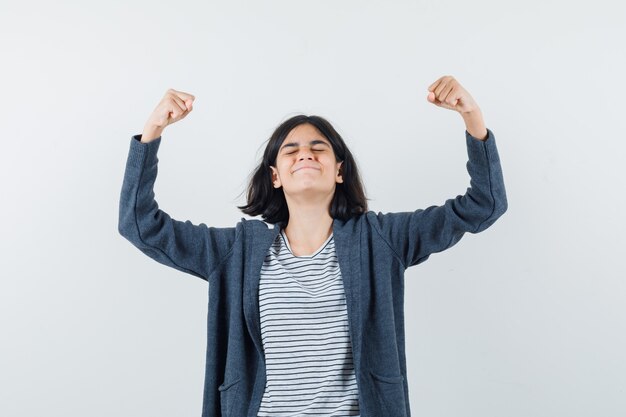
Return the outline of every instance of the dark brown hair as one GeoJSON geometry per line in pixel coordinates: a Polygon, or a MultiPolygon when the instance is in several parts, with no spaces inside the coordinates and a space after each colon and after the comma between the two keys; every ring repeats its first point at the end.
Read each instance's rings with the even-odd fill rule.
{"type": "Polygon", "coordinates": [[[336,183],[335,193],[330,206],[329,214],[333,219],[338,218],[344,220],[368,212],[367,200],[356,162],[341,136],[325,118],[318,116],[301,114],[292,117],[280,124],[275,130],[269,139],[260,163],[250,176],[247,191],[247,204],[243,206],[236,206],[244,213],[251,216],[261,215],[264,221],[274,224],[280,222],[287,224],[289,217],[289,211],[282,187],[278,188],[273,187],[271,166],[276,166],[276,159],[280,146],[292,129],[301,124],[307,123],[315,127],[330,141],[336,158],[336,162],[343,161],[340,169],[343,179],[343,183],[336,183]]]}

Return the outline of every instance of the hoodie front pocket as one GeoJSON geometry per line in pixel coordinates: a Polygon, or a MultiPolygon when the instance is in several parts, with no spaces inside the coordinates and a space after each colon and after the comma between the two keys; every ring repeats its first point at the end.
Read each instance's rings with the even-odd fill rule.
{"type": "Polygon", "coordinates": [[[237,384],[241,381],[241,377],[236,377],[227,381],[226,381],[217,387],[220,392],[220,396],[221,412],[223,417],[229,417],[232,411],[233,406],[235,398],[237,395],[239,384],[237,384]]]}
{"type": "Polygon", "coordinates": [[[406,417],[406,400],[404,392],[404,379],[403,375],[383,375],[370,371],[375,391],[379,401],[387,411],[386,415],[390,417],[406,417]]]}

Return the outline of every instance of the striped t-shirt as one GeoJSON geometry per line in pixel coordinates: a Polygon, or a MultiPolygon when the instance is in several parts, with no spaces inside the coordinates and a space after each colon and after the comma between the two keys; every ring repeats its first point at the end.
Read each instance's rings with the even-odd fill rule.
{"type": "Polygon", "coordinates": [[[313,254],[305,256],[294,256],[285,233],[282,229],[266,256],[261,271],[259,290],[259,299],[262,339],[266,361],[267,381],[258,416],[276,417],[317,416],[359,416],[358,392],[353,362],[344,289],[332,234],[313,254]]]}

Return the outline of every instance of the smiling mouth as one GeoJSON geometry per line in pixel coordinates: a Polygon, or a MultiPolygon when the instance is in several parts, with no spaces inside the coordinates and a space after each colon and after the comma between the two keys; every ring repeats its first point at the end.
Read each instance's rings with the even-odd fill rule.
{"type": "Polygon", "coordinates": [[[307,169],[310,169],[317,170],[317,168],[309,167],[304,167],[299,169],[295,171],[294,172],[294,173],[297,172],[307,169]]]}

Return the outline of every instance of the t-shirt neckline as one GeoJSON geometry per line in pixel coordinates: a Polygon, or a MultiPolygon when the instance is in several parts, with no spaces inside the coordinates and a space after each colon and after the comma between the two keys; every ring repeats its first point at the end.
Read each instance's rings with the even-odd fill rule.
{"type": "Polygon", "coordinates": [[[285,232],[284,233],[284,229],[281,230],[281,235],[288,250],[293,257],[298,258],[312,258],[314,257],[323,250],[332,238],[333,237],[333,233],[332,231],[330,235],[325,241],[313,254],[309,255],[304,255],[298,256],[294,254],[292,250],[285,232]]]}

